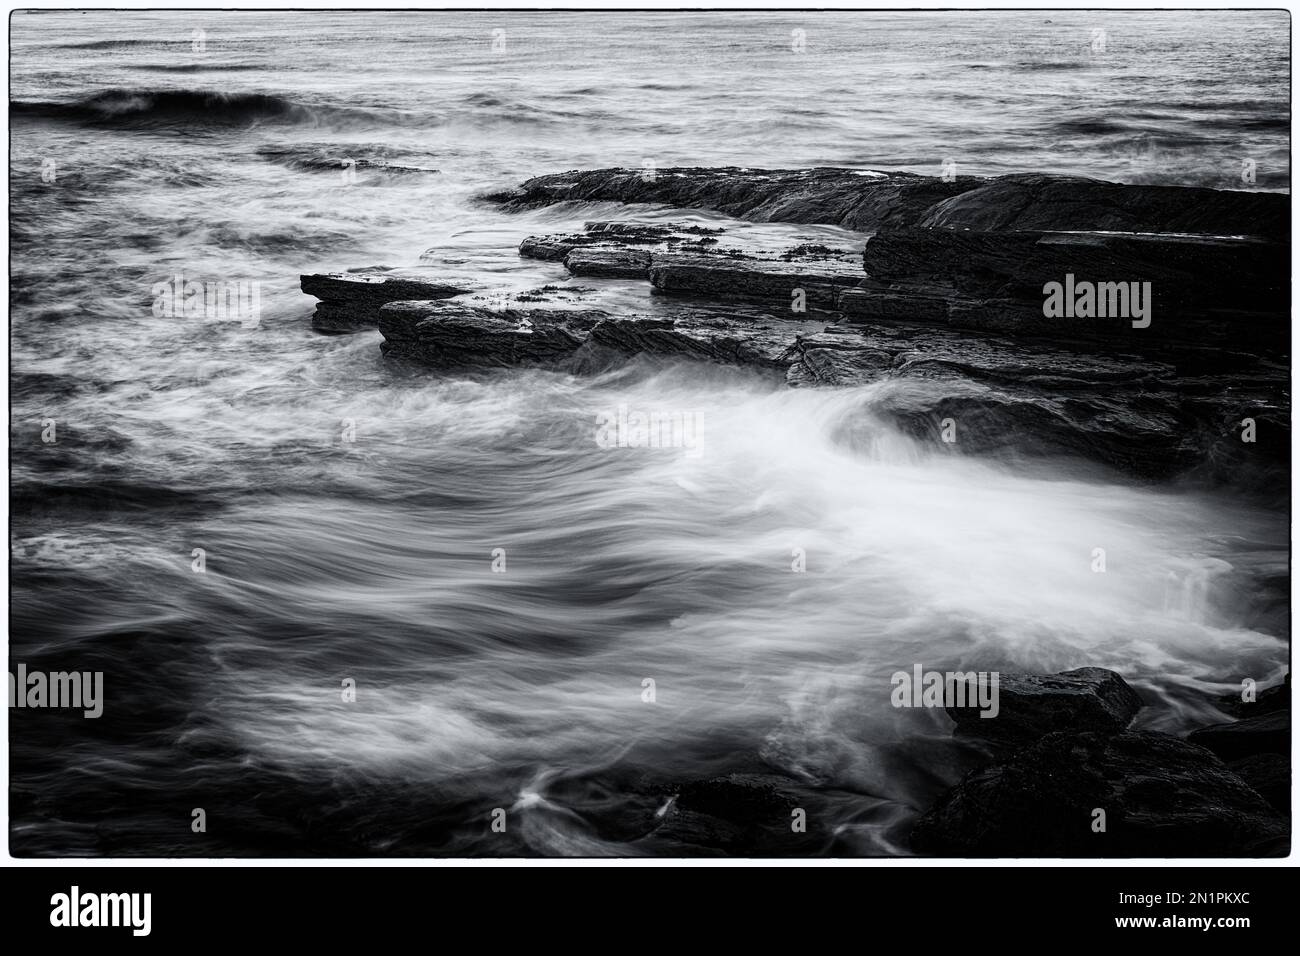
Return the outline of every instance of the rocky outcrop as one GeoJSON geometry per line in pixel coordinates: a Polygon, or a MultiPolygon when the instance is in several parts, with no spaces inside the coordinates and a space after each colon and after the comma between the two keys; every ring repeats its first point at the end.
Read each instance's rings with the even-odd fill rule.
{"type": "Polygon", "coordinates": [[[599,201],[664,204],[685,209],[710,209],[747,221],[833,224],[866,233],[887,224],[914,222],[937,203],[984,184],[985,180],[964,176],[951,181],[908,173],[893,173],[835,168],[788,170],[692,167],[654,170],[607,169],[559,173],[532,178],[516,188],[487,196],[485,200],[513,209],[533,208],[569,201],[599,201]]]}
{"type": "Polygon", "coordinates": [[[916,822],[912,835],[913,847],[924,854],[965,856],[1094,857],[1241,857],[1286,855],[1289,850],[1289,827],[1267,802],[1210,751],[1167,734],[1126,732],[1118,734],[1056,732],[1008,758],[971,774],[916,822]]]}
{"type": "Polygon", "coordinates": [[[730,316],[710,310],[679,310],[672,319],[643,316],[613,316],[596,310],[526,309],[495,310],[430,300],[391,303],[382,308],[379,329],[386,339],[382,346],[385,355],[410,359],[441,369],[471,369],[479,367],[540,366],[576,370],[605,367],[608,355],[624,360],[642,355],[688,359],[769,369],[785,374],[796,340],[808,327],[802,322],[730,316]]]}
{"type": "Polygon", "coordinates": [[[791,170],[692,167],[654,170],[607,169],[558,173],[532,178],[518,187],[484,197],[488,201],[513,209],[534,208],[568,201],[646,203],[713,210],[747,221],[835,224],[864,233],[901,225],[957,231],[995,232],[1042,231],[1103,231],[1199,234],[1213,236],[1247,235],[1278,239],[1289,238],[1289,201],[1284,195],[1169,186],[1125,185],[1075,177],[1020,173],[996,178],[958,177],[948,180],[906,173],[830,168],[791,170]]]}
{"type": "MultiPolygon", "coordinates": [[[[663,204],[722,212],[749,222],[627,220],[587,222],[581,233],[525,238],[519,255],[555,263],[597,288],[519,295],[518,302],[557,307],[500,312],[454,301],[450,312],[425,304],[419,322],[391,318],[384,326],[387,351],[441,368],[538,363],[583,372],[637,355],[679,356],[771,369],[797,387],[896,384],[876,395],[875,411],[906,433],[950,452],[1007,456],[1066,455],[1094,460],[1147,480],[1183,474],[1283,494],[1290,415],[1287,393],[1289,338],[1289,197],[1274,194],[1126,185],[1042,175],[944,179],[840,169],[693,169],[599,170],[542,176],[490,199],[509,210],[572,200],[663,204]],[[565,317],[618,282],[647,283],[657,299],[644,314],[599,314],[585,323],[565,317]],[[1091,282],[1094,311],[1044,312],[1048,283],[1060,283],[1062,307],[1091,282]],[[872,233],[857,239],[840,231],[752,225],[758,223],[827,223],[872,233]],[[955,422],[957,441],[938,446],[940,422],[955,422]],[[1247,418],[1259,440],[1241,441],[1247,418]],[[526,318],[535,332],[516,328],[526,318]]],[[[304,277],[304,290],[321,298],[314,322],[319,329],[344,330],[373,325],[388,302],[445,300],[467,290],[421,276],[371,273],[304,277]]]]}
{"type": "MultiPolygon", "coordinates": [[[[1289,197],[1277,194],[1165,186],[1125,185],[1080,178],[1036,174],[945,180],[905,174],[840,169],[778,170],[684,168],[663,170],[650,177],[637,170],[608,169],[541,176],[488,199],[514,209],[574,200],[607,200],[706,208],[751,221],[834,224],[869,233],[857,282],[835,267],[823,282],[812,278],[817,307],[841,311],[850,322],[936,322],[976,333],[1000,332],[1083,348],[1165,349],[1170,343],[1201,348],[1245,348],[1257,354],[1286,354],[1289,328],[1289,197]],[[1070,290],[1061,315],[1046,313],[1047,284],[1055,282],[1070,290]],[[1072,294],[1091,284],[1098,287],[1091,305],[1072,294]]],[[[648,273],[658,289],[680,294],[788,296],[792,288],[771,261],[740,265],[706,260],[696,264],[653,256],[648,273]]],[[[570,247],[605,240],[590,235],[526,240],[524,254],[564,259],[570,247]]],[[[620,259],[611,268],[626,276],[640,276],[642,256],[620,259]]],[[[627,231],[624,243],[665,240],[638,227],[627,231]]]]}
{"type": "Polygon", "coordinates": [[[1000,674],[998,691],[999,707],[995,717],[983,717],[978,707],[947,706],[946,712],[956,723],[955,733],[983,738],[1004,743],[1025,743],[1058,731],[1116,733],[1127,727],[1142,707],[1142,700],[1118,673],[1103,668],[1085,667],[1050,675],[1000,674]]]}
{"type": "Polygon", "coordinates": [[[396,301],[444,299],[467,293],[468,289],[438,280],[383,271],[362,271],[358,272],[301,275],[301,291],[321,300],[313,317],[313,329],[327,333],[348,333],[376,327],[379,319],[379,311],[385,304],[396,301]]]}

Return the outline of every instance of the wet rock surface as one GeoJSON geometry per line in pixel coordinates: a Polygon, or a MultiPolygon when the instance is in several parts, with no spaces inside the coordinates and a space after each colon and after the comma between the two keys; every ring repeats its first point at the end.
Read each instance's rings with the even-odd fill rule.
{"type": "Polygon", "coordinates": [[[301,291],[321,300],[313,317],[313,328],[320,332],[347,333],[376,327],[379,319],[379,310],[387,303],[406,300],[451,298],[468,292],[467,288],[437,280],[390,272],[363,271],[355,272],[305,275],[301,277],[301,291]]]}
{"type": "Polygon", "coordinates": [[[1286,855],[1289,848],[1289,826],[1265,800],[1208,750],[1166,734],[1129,732],[1114,734],[1056,732],[1045,737],[1006,760],[972,773],[920,819],[913,830],[913,846],[923,854],[964,856],[1174,857],[1181,856],[1241,857],[1286,855]]]}
{"type": "Polygon", "coordinates": [[[1086,667],[1051,675],[999,674],[998,698],[999,708],[995,717],[981,717],[981,707],[948,705],[946,712],[958,724],[954,733],[1007,742],[1028,742],[1059,730],[1116,733],[1126,728],[1142,707],[1142,699],[1116,672],[1101,668],[1086,667]]]}
{"type": "Polygon", "coordinates": [[[1276,856],[1288,853],[1290,788],[1288,683],[1268,694],[1265,714],[1196,730],[1185,741],[1171,735],[1126,729],[1142,707],[1140,698],[1115,672],[1099,668],[1083,668],[1054,675],[1002,675],[997,717],[981,720],[976,710],[948,707],[957,729],[990,742],[991,763],[968,774],[915,822],[910,839],[918,853],[964,856],[1276,856]]]}

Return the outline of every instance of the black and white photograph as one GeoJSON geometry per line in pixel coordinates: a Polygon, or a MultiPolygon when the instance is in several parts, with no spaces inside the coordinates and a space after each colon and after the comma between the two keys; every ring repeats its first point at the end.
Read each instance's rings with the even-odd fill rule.
{"type": "MultiPolygon", "coordinates": [[[[68,861],[678,861],[1148,861],[1287,862],[1291,843],[1291,9],[1223,8],[508,8],[10,8],[8,31],[8,863],[68,861]]],[[[104,926],[108,911],[64,878],[64,897],[32,918],[56,926],[104,926]]],[[[1112,900],[1097,918],[1150,916],[1112,900]]],[[[1237,912],[1228,905],[1188,909],[1193,920],[1237,912]]]]}

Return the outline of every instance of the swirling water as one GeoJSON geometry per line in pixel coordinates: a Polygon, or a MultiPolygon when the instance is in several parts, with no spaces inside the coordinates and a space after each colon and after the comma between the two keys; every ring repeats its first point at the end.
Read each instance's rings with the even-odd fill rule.
{"type": "Polygon", "coordinates": [[[1174,731],[1214,716],[1206,698],[1247,676],[1274,681],[1286,667],[1287,522],[1267,505],[1208,488],[1142,485],[1064,458],[965,458],[903,436],[875,411],[896,382],[846,390],[794,391],[750,371],[644,362],[587,379],[540,371],[438,376],[384,362],[376,334],[313,336],[298,274],[375,264],[413,266],[510,294],[563,279],[559,267],[516,258],[520,238],[630,212],[605,205],[504,214],[474,197],[548,171],[617,165],[859,166],[935,173],[948,157],[974,175],[1042,169],[1126,181],[1241,187],[1242,160],[1254,160],[1258,189],[1288,187],[1287,25],[1284,12],[1012,12],[845,14],[263,13],[19,12],[12,19],[12,649],[31,668],[105,671],[107,703],[100,720],[12,709],[14,851],[33,854],[642,853],[591,822],[623,799],[612,772],[686,780],[724,771],[746,754],[831,794],[832,853],[904,853],[906,824],[962,766],[941,715],[890,708],[888,675],[899,668],[1045,670],[1095,664],[1119,669],[1152,700],[1143,724],[1174,731]],[[258,325],[154,316],[151,287],[175,275],[260,283],[258,325]],[[691,415],[701,429],[694,449],[602,449],[592,439],[594,417],[622,406],[691,415]],[[491,807],[513,808],[518,824],[504,840],[485,823],[491,807]],[[209,834],[191,832],[191,808],[208,810],[209,834]],[[1107,549],[1108,573],[1091,571],[1095,547],[1107,549]]]}

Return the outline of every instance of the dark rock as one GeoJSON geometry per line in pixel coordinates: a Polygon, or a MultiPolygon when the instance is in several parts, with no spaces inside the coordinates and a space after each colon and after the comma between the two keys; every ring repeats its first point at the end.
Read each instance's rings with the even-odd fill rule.
{"type": "Polygon", "coordinates": [[[519,365],[563,366],[574,371],[595,371],[607,366],[601,353],[625,360],[640,355],[682,358],[785,371],[793,359],[793,346],[800,335],[808,333],[811,323],[770,318],[752,312],[687,309],[676,310],[672,318],[636,316],[616,318],[595,310],[529,309],[494,310],[427,300],[391,303],[382,308],[379,328],[384,337],[384,354],[411,359],[440,368],[505,367],[519,365]]]}
{"type": "Polygon", "coordinates": [[[982,717],[980,708],[948,706],[945,711],[958,724],[953,733],[1006,742],[1024,743],[1057,731],[1117,733],[1125,729],[1143,705],[1140,697],[1117,673],[1103,668],[1085,667],[1051,675],[1003,674],[999,676],[997,715],[993,717],[982,717]]]}
{"type": "Polygon", "coordinates": [[[663,169],[650,179],[641,170],[611,169],[566,172],[532,178],[517,188],[484,197],[508,208],[531,208],[569,201],[610,201],[630,203],[664,203],[683,208],[711,209],[748,221],[835,224],[865,233],[896,224],[948,230],[997,231],[1085,231],[1178,232],[1220,236],[1250,235],[1281,239],[1289,236],[1289,197],[1279,194],[1166,186],[1126,185],[1073,177],[1032,174],[994,178],[958,177],[951,181],[905,173],[885,173],[826,167],[797,170],[767,170],[730,167],[663,169]]]}
{"type": "Polygon", "coordinates": [[[855,285],[862,276],[855,267],[845,263],[792,263],[773,261],[745,261],[696,256],[654,255],[650,265],[650,281],[660,293],[687,294],[724,299],[740,297],[778,300],[788,308],[792,304],[794,290],[803,289],[805,307],[832,308],[835,304],[837,290],[855,285]]]}
{"type": "Polygon", "coordinates": [[[1226,236],[1264,236],[1283,239],[1289,236],[1289,202],[1279,194],[1174,186],[1126,185],[1083,178],[1032,174],[1014,174],[998,178],[933,205],[915,224],[924,228],[989,232],[1068,230],[1196,234],[1226,236]]]}
{"type": "Polygon", "coordinates": [[[619,220],[617,221],[592,221],[584,223],[585,232],[595,238],[612,238],[624,244],[655,244],[675,238],[681,238],[680,233],[691,227],[684,226],[652,224],[631,221],[619,220]]]}
{"type": "Polygon", "coordinates": [[[1262,796],[1273,808],[1286,817],[1290,817],[1291,793],[1291,770],[1289,756],[1273,753],[1263,753],[1232,761],[1228,765],[1239,777],[1262,796]]]}
{"type": "Polygon", "coordinates": [[[753,856],[799,856],[823,852],[830,837],[807,790],[788,778],[772,773],[734,773],[708,780],[691,782],[682,786],[664,813],[661,825],[644,841],[668,847],[692,847],[753,856]],[[794,811],[805,810],[806,832],[796,832],[792,826],[794,811]]]}
{"type": "Polygon", "coordinates": [[[538,237],[532,236],[524,239],[521,243],[519,251],[520,256],[546,261],[563,261],[574,249],[589,243],[582,241],[585,237],[575,236],[546,236],[538,237]]]}
{"type": "Polygon", "coordinates": [[[867,322],[890,321],[947,323],[949,314],[949,294],[938,294],[937,286],[928,288],[921,284],[910,286],[905,284],[895,287],[887,283],[874,280],[863,280],[853,287],[840,290],[835,307],[844,313],[850,322],[861,321],[867,322]]]}
{"type": "Polygon", "coordinates": [[[1207,748],[1226,760],[1235,760],[1263,753],[1290,754],[1290,719],[1289,710],[1279,709],[1271,712],[1226,723],[1216,724],[1196,730],[1188,736],[1188,741],[1207,748]]]}
{"type": "Polygon", "coordinates": [[[808,328],[804,323],[753,319],[737,320],[701,311],[686,314],[674,319],[634,318],[620,319],[608,318],[596,325],[591,332],[591,344],[611,349],[625,356],[644,354],[695,359],[737,365],[785,370],[792,360],[792,350],[799,335],[808,328]]]}
{"type": "Polygon", "coordinates": [[[1121,236],[1031,232],[995,233],[900,227],[882,230],[866,242],[863,262],[868,278],[863,291],[847,296],[846,312],[871,318],[934,319],[965,328],[1047,337],[1059,342],[1105,343],[1119,341],[1134,350],[1175,342],[1285,352],[1289,323],[1289,245],[1252,240],[1178,236],[1121,236]],[[1106,299],[1112,315],[1101,317],[1050,317],[1044,314],[1046,283],[1066,283],[1069,275],[1076,289],[1086,282],[1123,286],[1106,299]],[[1150,325],[1135,329],[1133,312],[1113,313],[1127,298],[1128,283],[1150,283],[1150,325]]]}
{"type": "Polygon", "coordinates": [[[301,291],[322,300],[312,321],[317,331],[336,333],[352,332],[375,327],[378,321],[380,308],[389,302],[420,299],[427,300],[451,298],[471,291],[446,282],[386,272],[350,272],[301,276],[301,291]]]}
{"type": "Polygon", "coordinates": [[[664,203],[683,208],[711,209],[748,221],[834,224],[866,232],[888,223],[915,221],[935,203],[981,185],[986,181],[964,176],[952,182],[908,173],[885,173],[835,168],[771,170],[728,168],[678,168],[658,170],[654,178],[645,177],[642,170],[613,169],[568,172],[537,177],[514,189],[484,197],[509,208],[532,208],[568,201],[610,201],[632,203],[664,203]]]}
{"type": "Polygon", "coordinates": [[[584,233],[566,235],[530,236],[522,241],[519,252],[521,257],[564,262],[573,274],[602,277],[645,278],[650,259],[649,247],[664,250],[693,243],[717,243],[707,234],[723,232],[690,225],[662,225],[623,221],[595,221],[584,224],[584,233]]]}
{"type": "Polygon", "coordinates": [[[972,773],[918,820],[912,832],[913,848],[924,854],[961,856],[1092,857],[1228,857],[1285,856],[1289,851],[1289,826],[1265,801],[1209,751],[1167,734],[1124,732],[1116,735],[1053,733],[1005,760],[972,773]],[[1094,832],[1095,809],[1105,811],[1105,832],[1094,832]]]}
{"type": "Polygon", "coordinates": [[[647,275],[651,260],[650,253],[643,250],[629,249],[577,248],[568,253],[564,261],[568,270],[575,275],[594,277],[615,277],[644,279],[647,275]]]}
{"type": "Polygon", "coordinates": [[[412,359],[435,367],[449,369],[553,365],[573,356],[602,314],[548,310],[492,310],[435,302],[399,302],[383,306],[378,326],[386,341],[381,346],[385,355],[412,359]]]}
{"type": "Polygon", "coordinates": [[[787,372],[787,383],[795,387],[818,386],[845,386],[860,385],[886,377],[891,373],[895,359],[894,354],[886,350],[868,345],[862,336],[833,327],[817,334],[800,337],[794,345],[791,364],[787,372]]]}

